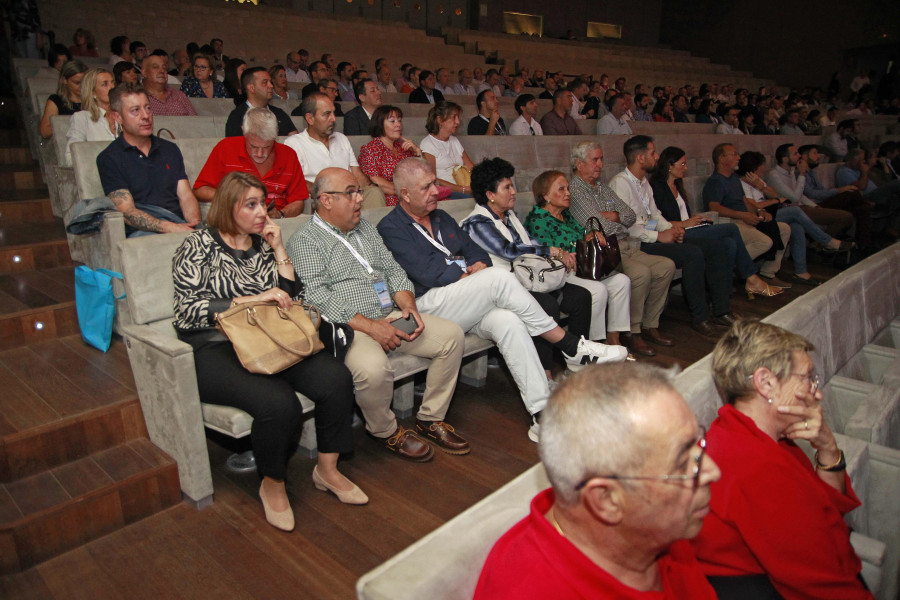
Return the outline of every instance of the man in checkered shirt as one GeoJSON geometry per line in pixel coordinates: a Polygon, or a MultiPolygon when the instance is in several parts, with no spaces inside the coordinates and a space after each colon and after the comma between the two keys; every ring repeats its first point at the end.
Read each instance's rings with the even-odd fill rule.
{"type": "Polygon", "coordinates": [[[290,238],[286,248],[305,287],[305,296],[329,321],[349,323],[356,335],[344,361],[353,374],[357,402],[363,413],[368,433],[391,451],[406,459],[422,462],[432,459],[434,451],[423,438],[447,453],[459,455],[469,453],[469,445],[444,419],[454,392],[464,346],[462,329],[452,321],[418,312],[411,282],[385,246],[375,227],[361,218],[362,194],[355,176],[345,169],[329,168],[318,173],[311,192],[317,203],[316,214],[290,238]],[[416,419],[416,433],[398,424],[390,406],[393,393],[393,372],[389,359],[395,351],[432,359],[427,373],[425,394],[416,419]],[[408,318],[413,319],[407,334],[391,321],[408,318]]]}

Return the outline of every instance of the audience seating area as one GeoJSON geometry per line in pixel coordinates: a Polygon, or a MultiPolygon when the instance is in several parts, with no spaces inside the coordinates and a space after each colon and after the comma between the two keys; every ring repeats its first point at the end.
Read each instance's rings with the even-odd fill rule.
{"type": "MultiPolygon", "coordinates": [[[[174,288],[171,275],[172,256],[187,234],[172,234],[121,240],[118,245],[130,322],[121,325],[150,438],[177,461],[182,490],[185,496],[199,506],[212,501],[213,488],[203,426],[238,439],[248,435],[252,419],[248,414],[235,408],[199,403],[192,348],[178,339],[172,326],[174,288]]],[[[430,361],[409,355],[394,353],[391,358],[397,384],[392,408],[402,417],[410,416],[413,406],[413,382],[411,376],[426,369],[430,361]]],[[[464,353],[467,358],[461,370],[460,381],[480,387],[486,379],[487,359],[485,351],[492,346],[491,342],[470,334],[466,336],[464,353]]],[[[444,203],[444,208],[460,221],[467,215],[475,203],[471,200],[452,200],[444,203]]],[[[299,446],[314,455],[316,447],[315,429],[311,418],[304,423],[299,446]]],[[[286,240],[309,218],[308,214],[282,221],[282,234],[286,240]]],[[[363,217],[376,224],[390,209],[383,208],[365,211],[363,217]]],[[[298,393],[305,415],[312,415],[313,404],[298,393]]]]}
{"type": "MultiPolygon", "coordinates": [[[[853,542],[864,561],[864,576],[880,600],[896,599],[900,558],[900,511],[895,500],[900,494],[900,321],[895,298],[900,297],[900,246],[895,244],[769,317],[769,321],[809,337],[817,347],[816,367],[824,382],[825,403],[863,507],[848,517],[855,531],[853,542]]],[[[486,54],[512,67],[626,77],[629,85],[728,83],[753,89],[774,83],[686,53],[663,48],[635,48],[607,42],[528,41],[501,34],[445,29],[441,40],[405,24],[322,16],[312,17],[266,6],[265,12],[249,13],[247,19],[217,22],[217,34],[226,40],[226,54],[246,57],[250,66],[283,63],[287,48],[273,47],[272,39],[291,40],[299,29],[305,32],[303,43],[315,55],[327,50],[371,70],[377,57],[389,56],[396,77],[398,64],[410,59],[427,68],[448,67],[454,72],[461,67],[488,69],[486,54]],[[337,40],[364,39],[366,43],[343,57],[337,40]],[[247,36],[254,29],[267,35],[247,36]]],[[[124,282],[113,281],[119,301],[115,329],[124,336],[150,439],[177,461],[183,496],[198,507],[212,502],[213,487],[204,427],[235,438],[248,436],[252,420],[243,410],[199,403],[191,346],[178,340],[173,329],[171,259],[185,233],[126,239],[122,213],[110,212],[96,233],[68,237],[72,258],[95,268],[110,268],[125,274],[124,282]]],[[[493,542],[527,512],[529,500],[549,483],[539,464],[360,579],[356,587],[360,598],[471,598],[480,568],[493,542]]],[[[31,146],[50,189],[54,215],[68,223],[81,202],[103,196],[95,161],[106,142],[74,143],[69,164],[65,157],[69,116],[53,117],[53,138],[42,141],[36,131],[47,95],[56,91],[56,80],[41,61],[14,59],[16,85],[31,146]]],[[[530,182],[548,168],[570,173],[569,154],[574,145],[589,138],[604,147],[604,182],[625,167],[622,146],[628,136],[596,136],[596,120],[578,121],[583,136],[509,137],[457,136],[474,162],[499,155],[516,165],[517,211],[523,219],[534,203],[530,182]]],[[[731,141],[740,151],[758,150],[771,161],[777,145],[817,142],[820,138],[800,136],[716,136],[712,124],[632,123],[633,131],[654,136],[658,152],[671,144],[686,150],[689,170],[685,183],[691,210],[702,211],[702,187],[713,170],[711,155],[714,145],[731,141]]],[[[189,180],[193,183],[223,132],[234,103],[229,99],[191,99],[198,117],[155,117],[154,130],[165,130],[182,152],[189,180]]],[[[102,0],[96,5],[112,17],[92,27],[99,40],[134,31],[167,49],[182,47],[195,23],[217,18],[212,5],[173,4],[165,22],[179,25],[145,24],[120,3],[102,0]]],[[[703,424],[711,422],[720,403],[709,374],[710,356],[679,374],[676,383],[703,424]]],[[[413,411],[413,375],[427,368],[427,360],[405,355],[391,356],[395,372],[394,411],[405,417],[413,411]]],[[[468,334],[460,381],[475,386],[484,385],[490,341],[468,334]]],[[[404,111],[404,135],[417,142],[427,135],[424,125],[429,106],[408,104],[406,94],[384,94],[384,102],[398,105],[404,111]]],[[[864,118],[864,140],[870,144],[899,137],[895,119],[864,118]]],[[[51,19],[60,23],[79,20],[78,6],[44,0],[56,10],[51,19]]],[[[472,209],[473,199],[446,201],[440,205],[459,221],[472,209]]],[[[449,96],[463,107],[460,135],[477,111],[472,96],[449,96]]],[[[299,446],[312,455],[316,447],[314,421],[305,419],[299,446]]],[[[281,221],[285,240],[310,217],[310,201],[304,215],[281,221]]],[[[508,126],[516,117],[511,98],[500,98],[501,114],[508,126]]],[[[829,186],[837,164],[821,165],[819,178],[829,186]]],[[[376,224],[390,208],[364,210],[364,217],[376,224]]],[[[371,138],[356,135],[349,140],[355,152],[371,138]]],[[[312,402],[298,394],[306,416],[312,417],[312,402]]],[[[299,102],[272,102],[289,113],[299,102]]],[[[541,100],[538,117],[551,109],[551,101],[541,100]]],[[[86,59],[89,66],[106,65],[106,59],[86,59]]],[[[292,118],[299,131],[306,127],[302,117],[292,118]]],[[[342,102],[344,113],[355,104],[342,102]]]]}
{"type": "Polygon", "coordinates": [[[712,64],[709,58],[695,57],[688,52],[659,47],[642,47],[639,52],[627,45],[600,41],[587,42],[550,39],[530,40],[499,33],[444,28],[443,33],[450,40],[458,40],[470,52],[477,52],[495,56],[498,61],[516,68],[544,68],[554,72],[559,71],[572,76],[587,73],[596,75],[607,73],[611,80],[625,76],[630,88],[641,82],[652,86],[659,82],[680,86],[689,83],[698,86],[702,83],[725,82],[751,89],[774,85],[773,81],[755,77],[750,72],[734,71],[729,66],[712,64]]]}
{"type": "MultiPolygon", "coordinates": [[[[900,296],[900,245],[895,245],[875,255],[769,316],[766,321],[802,334],[816,345],[814,356],[817,373],[829,384],[825,386],[826,413],[847,459],[848,472],[863,506],[847,517],[854,532],[850,539],[864,563],[863,575],[878,600],[895,600],[898,592],[898,571],[900,567],[900,512],[896,500],[900,492],[900,430],[895,426],[900,402],[900,313],[895,299],[900,296]],[[838,380],[845,391],[839,399],[834,385],[838,380]],[[874,388],[881,388],[881,393],[866,394],[874,388]]],[[[531,497],[549,485],[543,466],[539,464],[362,577],[356,584],[359,600],[396,600],[438,597],[449,599],[471,598],[481,566],[494,542],[510,527],[527,514],[531,497]]],[[[701,424],[710,424],[722,402],[710,376],[711,355],[695,363],[675,378],[675,386],[685,397],[701,424]]],[[[812,449],[804,448],[812,458],[812,449]]]]}

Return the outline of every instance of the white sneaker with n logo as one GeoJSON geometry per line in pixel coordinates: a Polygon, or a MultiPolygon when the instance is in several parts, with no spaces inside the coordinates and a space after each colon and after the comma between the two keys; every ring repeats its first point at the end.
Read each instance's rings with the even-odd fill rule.
{"type": "Polygon", "coordinates": [[[596,364],[622,362],[627,358],[628,352],[625,347],[616,345],[607,345],[586,339],[582,336],[578,342],[577,351],[574,356],[570,356],[565,353],[563,355],[567,363],[570,370],[577,371],[590,364],[596,364]]]}

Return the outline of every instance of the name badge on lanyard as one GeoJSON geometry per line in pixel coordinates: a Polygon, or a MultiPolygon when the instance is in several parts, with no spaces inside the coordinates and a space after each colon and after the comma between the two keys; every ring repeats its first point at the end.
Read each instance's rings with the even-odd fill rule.
{"type": "Polygon", "coordinates": [[[382,309],[387,309],[392,307],[393,303],[388,286],[384,278],[379,275],[381,274],[376,274],[373,278],[373,286],[380,303],[382,309]]]}
{"type": "Polygon", "coordinates": [[[392,308],[393,303],[389,289],[383,274],[373,269],[369,263],[353,245],[330,229],[316,214],[312,220],[320,227],[331,234],[342,243],[343,243],[351,254],[363,267],[372,279],[373,288],[379,300],[382,309],[392,308]]]}

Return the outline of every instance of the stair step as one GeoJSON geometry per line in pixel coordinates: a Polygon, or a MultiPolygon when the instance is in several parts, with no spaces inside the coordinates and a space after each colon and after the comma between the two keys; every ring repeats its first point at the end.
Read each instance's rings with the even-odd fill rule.
{"type": "Polygon", "coordinates": [[[85,344],[78,334],[28,346],[0,351],[0,449],[0,482],[7,482],[36,474],[40,472],[132,440],[146,437],[147,433],[126,350],[121,340],[114,340],[108,352],[104,353],[85,344]]]}
{"type": "Polygon", "coordinates": [[[36,162],[25,164],[0,164],[0,187],[18,189],[26,189],[45,188],[46,184],[43,179],[39,166],[36,162]]]}
{"type": "Polygon", "coordinates": [[[34,159],[29,148],[6,144],[0,144],[0,163],[11,164],[27,164],[34,159]]]}
{"type": "MultiPolygon", "coordinates": [[[[0,350],[6,350],[43,342],[53,339],[79,334],[80,330],[78,325],[76,308],[74,300],[39,308],[23,310],[15,313],[0,315],[0,350]]],[[[0,304],[4,300],[0,291],[0,304]]]]}
{"type": "Polygon", "coordinates": [[[17,129],[0,129],[0,146],[21,146],[27,143],[25,137],[21,131],[17,129]]]}
{"type": "MultiPolygon", "coordinates": [[[[64,227],[61,219],[55,218],[49,222],[5,223],[0,219],[0,274],[50,268],[71,265],[72,263],[64,227]]],[[[1,212],[5,203],[0,203],[1,212]]]]}
{"type": "Polygon", "coordinates": [[[7,225],[29,223],[48,223],[53,222],[52,206],[49,197],[40,190],[14,190],[4,195],[8,198],[0,198],[0,227],[7,225]],[[17,196],[24,198],[20,200],[8,199],[17,196]]]}
{"type": "Polygon", "coordinates": [[[18,572],[174,505],[181,500],[177,466],[171,458],[145,438],[127,442],[31,476],[0,485],[0,570],[0,574],[18,572]]]}

